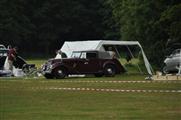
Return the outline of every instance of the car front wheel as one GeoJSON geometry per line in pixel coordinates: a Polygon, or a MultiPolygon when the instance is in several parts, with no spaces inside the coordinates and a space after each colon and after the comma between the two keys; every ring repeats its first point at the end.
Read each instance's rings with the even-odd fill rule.
{"type": "Polygon", "coordinates": [[[104,69],[104,72],[105,76],[110,76],[108,77],[115,76],[116,72],[116,70],[115,66],[111,65],[106,65],[104,69]]]}
{"type": "Polygon", "coordinates": [[[46,74],[44,75],[46,79],[53,79],[53,75],[51,74],[46,74]]]}
{"type": "Polygon", "coordinates": [[[65,78],[66,74],[66,69],[64,68],[55,68],[53,72],[55,77],[55,78],[60,79],[61,79],[65,78]]]}

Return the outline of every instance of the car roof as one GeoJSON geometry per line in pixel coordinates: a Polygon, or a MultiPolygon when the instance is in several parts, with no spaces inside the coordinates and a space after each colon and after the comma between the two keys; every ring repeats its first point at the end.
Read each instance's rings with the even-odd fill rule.
{"type": "Polygon", "coordinates": [[[0,48],[4,48],[5,50],[6,47],[4,45],[0,44],[0,48]]]}
{"type": "MultiPolygon", "coordinates": [[[[83,51],[73,51],[73,52],[102,52],[102,51],[98,51],[98,50],[83,50],[83,51]]],[[[104,52],[104,51],[103,52],[104,52]]]]}

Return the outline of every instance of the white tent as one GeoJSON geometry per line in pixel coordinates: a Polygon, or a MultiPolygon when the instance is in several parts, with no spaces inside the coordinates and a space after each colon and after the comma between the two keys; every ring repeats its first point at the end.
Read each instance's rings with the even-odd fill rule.
{"type": "MultiPolygon", "coordinates": [[[[140,49],[142,53],[145,65],[146,68],[149,74],[152,75],[153,73],[152,67],[151,66],[144,52],[142,47],[138,41],[119,41],[103,40],[95,40],[93,41],[73,41],[65,42],[62,47],[61,50],[62,52],[66,53],[66,54],[68,58],[71,57],[72,52],[75,51],[92,50],[96,50],[105,51],[104,47],[102,46],[107,45],[114,45],[118,46],[116,45],[124,46],[137,45],[140,49]]],[[[59,55],[57,55],[56,58],[59,58],[59,55]]]]}

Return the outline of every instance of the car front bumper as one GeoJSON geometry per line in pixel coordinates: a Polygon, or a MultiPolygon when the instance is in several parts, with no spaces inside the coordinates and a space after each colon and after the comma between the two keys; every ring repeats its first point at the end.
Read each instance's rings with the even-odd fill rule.
{"type": "Polygon", "coordinates": [[[43,75],[47,74],[51,74],[52,72],[51,66],[52,68],[52,66],[48,64],[44,64],[41,68],[41,71],[43,75]]]}

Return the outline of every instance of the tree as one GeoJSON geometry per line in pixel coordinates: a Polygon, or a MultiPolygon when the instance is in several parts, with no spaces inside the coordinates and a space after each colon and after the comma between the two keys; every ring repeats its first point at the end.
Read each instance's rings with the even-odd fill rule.
{"type": "MultiPolygon", "coordinates": [[[[179,47],[180,49],[181,45],[181,41],[180,43],[181,37],[181,16],[179,15],[181,12],[181,4],[178,4],[171,6],[161,14],[160,20],[158,22],[160,25],[162,29],[163,27],[165,34],[167,34],[169,39],[168,40],[166,46],[168,50],[168,51],[173,51],[171,50],[175,49],[179,47]],[[177,46],[172,46],[174,45],[179,45],[177,46]]],[[[169,54],[171,52],[168,52],[168,53],[169,54]]]]}
{"type": "Polygon", "coordinates": [[[6,45],[10,44],[20,46],[22,51],[28,55],[33,54],[37,54],[44,55],[51,54],[56,50],[54,49],[59,49],[65,40],[76,40],[99,39],[103,38],[104,34],[103,16],[100,11],[102,8],[102,0],[92,1],[79,0],[75,1],[69,0],[64,1],[56,0],[17,0],[13,1],[5,0],[1,0],[0,3],[0,35],[2,43],[6,45]]]}
{"type": "Polygon", "coordinates": [[[113,19],[117,22],[120,36],[121,36],[120,40],[134,40],[139,41],[142,45],[148,56],[149,60],[153,63],[158,66],[160,66],[163,61],[165,54],[166,45],[167,41],[170,37],[176,39],[180,38],[179,28],[180,24],[180,19],[178,19],[180,17],[179,12],[179,7],[174,7],[174,6],[179,4],[180,2],[181,1],[173,0],[167,0],[169,1],[159,0],[157,1],[151,0],[108,0],[105,2],[110,5],[112,8],[113,19]],[[174,18],[170,18],[170,20],[169,27],[166,27],[166,21],[165,16],[169,16],[173,13],[174,10],[174,18]],[[174,22],[175,17],[176,19],[177,17],[177,22],[174,22]],[[169,14],[169,11],[173,11],[169,14]],[[178,28],[175,27],[177,26],[178,28]]]}
{"type": "Polygon", "coordinates": [[[9,2],[8,0],[1,0],[0,3],[0,37],[2,42],[6,44],[13,44],[17,45],[22,43],[22,41],[32,35],[32,32],[34,28],[34,26],[26,15],[23,14],[24,8],[22,7],[24,4],[24,2],[20,0],[13,1],[9,2]]]}

